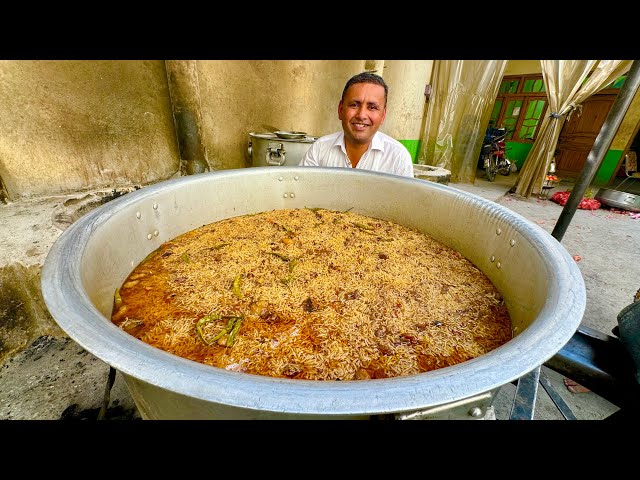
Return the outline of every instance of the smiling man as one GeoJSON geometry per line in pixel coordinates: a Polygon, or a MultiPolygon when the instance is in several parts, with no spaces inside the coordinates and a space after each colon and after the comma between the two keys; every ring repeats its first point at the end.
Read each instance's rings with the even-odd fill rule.
{"type": "Polygon", "coordinates": [[[301,166],[320,166],[354,168],[370,170],[414,178],[413,167],[410,153],[401,143],[378,130],[385,120],[388,88],[383,78],[373,73],[366,72],[355,75],[346,82],[338,108],[338,116],[342,123],[343,131],[319,137],[310,147],[299,164],[301,166]]]}

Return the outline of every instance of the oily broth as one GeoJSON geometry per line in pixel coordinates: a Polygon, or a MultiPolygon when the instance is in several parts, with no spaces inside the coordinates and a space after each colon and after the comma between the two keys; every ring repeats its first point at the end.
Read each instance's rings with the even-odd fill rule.
{"type": "Polygon", "coordinates": [[[495,349],[512,338],[510,318],[500,293],[480,270],[454,250],[421,233],[388,221],[348,212],[306,208],[277,210],[231,218],[197,228],[161,245],[133,270],[114,296],[113,322],[130,334],[151,345],[184,358],[225,369],[268,376],[320,380],[359,380],[411,375],[460,363],[495,349]]]}

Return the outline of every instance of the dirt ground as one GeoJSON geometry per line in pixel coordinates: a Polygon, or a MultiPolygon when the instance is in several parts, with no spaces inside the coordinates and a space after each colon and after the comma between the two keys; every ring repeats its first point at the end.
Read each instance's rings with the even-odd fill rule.
{"type": "MultiPolygon", "coordinates": [[[[613,209],[605,207],[595,210],[577,209],[560,242],[576,261],[585,282],[587,303],[582,324],[607,334],[611,334],[611,329],[617,325],[617,315],[621,309],[631,303],[636,292],[640,287],[640,218],[635,218],[626,211],[613,209]]],[[[524,199],[513,194],[506,194],[498,202],[533,222],[549,233],[553,231],[559,217],[564,208],[551,200],[534,198],[524,199]]]]}

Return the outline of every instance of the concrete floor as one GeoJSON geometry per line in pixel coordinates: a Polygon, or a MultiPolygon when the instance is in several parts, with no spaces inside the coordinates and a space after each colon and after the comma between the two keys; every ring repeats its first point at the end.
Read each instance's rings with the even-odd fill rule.
{"type": "MultiPolygon", "coordinates": [[[[44,335],[22,352],[2,365],[0,369],[0,419],[37,420],[54,420],[95,419],[102,414],[104,419],[123,420],[137,420],[141,418],[120,373],[116,375],[112,390],[106,390],[109,366],[84,350],[69,338],[44,335]],[[109,407],[100,412],[106,399],[109,407]]],[[[577,210],[562,242],[570,253],[581,257],[578,263],[585,280],[587,303],[583,324],[609,335],[616,323],[616,314],[632,301],[640,276],[640,251],[635,244],[640,236],[640,220],[602,209],[595,211],[577,210]]],[[[522,199],[508,193],[518,175],[498,176],[494,182],[487,182],[480,173],[473,184],[449,184],[454,188],[466,191],[506,206],[551,233],[562,207],[548,200],[535,198],[522,199]]],[[[564,400],[578,420],[604,420],[619,409],[593,392],[571,393],[564,384],[562,375],[543,366],[542,373],[559,396],[564,400]]],[[[22,223],[30,226],[50,218],[46,205],[39,204],[33,211],[34,218],[26,218],[30,210],[20,205],[0,208],[0,221],[15,232],[22,223]],[[19,215],[22,219],[18,225],[11,225],[19,215]]],[[[500,388],[485,419],[508,420],[510,416],[516,385],[508,384],[500,388]]],[[[534,420],[563,420],[563,416],[544,389],[538,388],[536,399],[534,420]]],[[[570,189],[572,184],[560,184],[556,190],[570,189]]],[[[8,239],[0,239],[4,244],[11,246],[8,239]]],[[[40,244],[45,254],[48,245],[40,244]]]]}

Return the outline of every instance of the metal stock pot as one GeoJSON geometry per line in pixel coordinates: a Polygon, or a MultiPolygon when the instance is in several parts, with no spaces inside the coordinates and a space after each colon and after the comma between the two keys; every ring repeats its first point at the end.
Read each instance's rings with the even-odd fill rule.
{"type": "Polygon", "coordinates": [[[248,151],[252,167],[263,166],[297,166],[310,146],[318,138],[313,136],[309,136],[304,132],[296,132],[279,131],[271,133],[249,133],[248,151]]]}
{"type": "Polygon", "coordinates": [[[369,419],[380,414],[397,418],[480,418],[498,389],[549,360],[566,344],[580,325],[585,306],[585,287],[580,271],[564,247],[544,230],[503,206],[441,184],[356,169],[283,166],[275,169],[251,168],[211,172],[165,181],[124,195],[85,214],[64,231],[49,252],[42,270],[42,289],[47,308],[63,330],[82,347],[122,373],[142,417],[148,419],[369,419]],[[315,381],[284,379],[234,372],[187,360],[146,344],[115,326],[110,320],[114,292],[136,265],[164,242],[200,226],[229,217],[275,209],[321,207],[337,210],[347,210],[392,221],[420,230],[460,252],[488,276],[503,295],[512,319],[514,338],[502,346],[480,357],[449,367],[405,377],[357,381],[315,381]]]}

